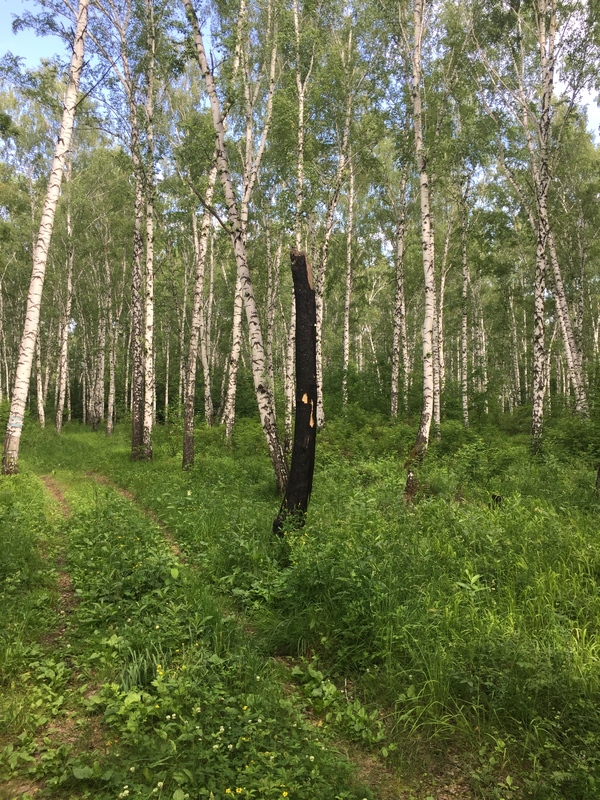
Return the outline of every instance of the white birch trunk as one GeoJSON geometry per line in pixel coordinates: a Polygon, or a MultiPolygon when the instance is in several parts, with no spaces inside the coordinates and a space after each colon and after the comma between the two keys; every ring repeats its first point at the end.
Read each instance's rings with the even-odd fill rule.
{"type": "Polygon", "coordinates": [[[521,383],[519,361],[519,356],[518,337],[513,295],[511,290],[509,297],[509,309],[511,329],[512,358],[513,376],[513,387],[512,394],[514,405],[520,405],[521,401],[521,383]]]}
{"type": "MultiPolygon", "coordinates": [[[[322,338],[324,311],[324,293],[328,253],[330,241],[333,230],[334,219],[344,175],[348,160],[348,148],[353,106],[353,96],[349,86],[346,104],[346,110],[344,128],[340,145],[337,169],[329,200],[325,222],[324,237],[321,245],[315,279],[316,323],[316,362],[317,384],[317,425],[320,429],[325,423],[325,418],[323,402],[323,367],[322,338]]],[[[352,31],[350,31],[348,43],[348,62],[353,47],[352,38],[352,31]]]]}
{"type": "Polygon", "coordinates": [[[251,164],[246,163],[246,178],[244,182],[244,192],[240,209],[237,203],[230,174],[226,148],[224,122],[213,76],[208,65],[201,33],[191,0],[182,0],[192,27],[199,65],[210,101],[213,123],[217,139],[217,167],[224,192],[241,293],[246,311],[252,354],[252,369],[254,385],[261,422],[269,450],[278,488],[282,493],[285,489],[288,474],[286,461],[276,426],[273,399],[266,384],[265,373],[265,358],[261,327],[250,273],[248,268],[245,235],[245,216],[266,142],[275,82],[276,49],[272,50],[268,109],[262,137],[256,155],[251,164]]]}
{"type": "MultiPolygon", "coordinates": [[[[302,77],[301,60],[301,46],[300,15],[297,0],[293,0],[293,9],[296,56],[296,68],[295,72],[298,101],[297,124],[298,128],[297,137],[297,161],[295,223],[295,240],[296,250],[303,251],[302,245],[304,190],[304,151],[305,129],[305,106],[307,91],[314,63],[314,48],[306,75],[302,77]]],[[[284,449],[287,455],[291,452],[292,440],[292,421],[295,395],[294,384],[295,337],[296,325],[296,312],[295,301],[292,291],[285,364],[284,392],[285,396],[284,431],[284,449]]]]}
{"type": "Polygon", "coordinates": [[[434,386],[433,420],[436,439],[440,437],[442,402],[442,395],[444,390],[445,376],[445,363],[443,335],[443,325],[445,286],[448,270],[448,259],[452,227],[452,219],[449,215],[446,228],[440,273],[439,295],[436,292],[436,311],[434,319],[433,340],[434,386]]]}
{"type": "MultiPolygon", "coordinates": [[[[202,218],[200,234],[198,234],[196,211],[192,212],[192,229],[195,263],[194,297],[191,324],[191,328],[185,385],[184,420],[183,468],[192,466],[194,462],[194,424],[195,386],[197,358],[203,333],[204,282],[205,278],[208,235],[211,222],[210,212],[205,208],[202,218]]],[[[210,171],[205,199],[209,207],[212,203],[217,174],[216,163],[210,171]]],[[[208,374],[208,365],[206,355],[206,348],[204,342],[202,363],[205,382],[208,374]]]]}
{"type": "Polygon", "coordinates": [[[36,342],[36,378],[37,400],[37,406],[39,423],[41,428],[45,428],[45,404],[41,356],[41,349],[40,338],[38,335],[36,342]]]}
{"type": "Polygon", "coordinates": [[[465,427],[469,427],[469,396],[468,365],[468,297],[470,280],[467,247],[467,218],[466,197],[464,193],[462,194],[460,208],[461,244],[462,279],[461,306],[461,328],[460,351],[461,395],[462,404],[463,422],[465,427]]]}
{"type": "Polygon", "coordinates": [[[236,280],[232,321],[232,344],[229,359],[229,365],[226,396],[223,410],[222,422],[225,426],[226,438],[231,438],[235,421],[235,403],[237,384],[237,375],[242,346],[242,319],[243,313],[242,280],[239,270],[236,280]]]}
{"type": "Polygon", "coordinates": [[[430,206],[430,194],[429,179],[423,133],[423,118],[421,88],[421,52],[425,15],[425,0],[414,0],[414,47],[412,55],[412,90],[415,148],[419,173],[420,190],[421,230],[425,293],[425,303],[422,333],[423,381],[423,397],[421,418],[415,446],[417,457],[422,457],[428,446],[433,409],[433,331],[435,310],[434,243],[430,206]]]}
{"type": "Polygon", "coordinates": [[[568,371],[575,395],[575,401],[574,412],[583,416],[589,416],[589,409],[583,375],[582,362],[582,356],[575,337],[557,253],[553,235],[549,226],[548,229],[548,243],[551,264],[553,269],[555,295],[557,314],[563,338],[568,371]]]}
{"type": "MultiPolygon", "coordinates": [[[[105,367],[106,343],[106,308],[107,302],[106,298],[102,302],[101,313],[98,328],[96,364],[94,374],[94,379],[91,400],[91,422],[92,428],[95,432],[104,417],[104,401],[105,387],[104,383],[105,367]]],[[[110,292],[110,287],[108,287],[106,292],[110,292]]]]}
{"type": "Polygon", "coordinates": [[[148,58],[145,112],[146,130],[145,192],[146,196],[145,218],[146,236],[145,284],[144,363],[144,407],[141,457],[145,460],[152,460],[152,433],[155,415],[156,389],[154,341],[154,203],[155,189],[154,166],[154,84],[155,50],[154,8],[153,0],[145,0],[147,34],[147,52],[148,58]]]}
{"type": "Polygon", "coordinates": [[[351,151],[349,151],[349,179],[348,202],[348,215],[346,237],[346,274],[344,308],[343,335],[342,347],[343,357],[342,398],[343,406],[347,405],[348,399],[348,378],[350,343],[350,319],[352,284],[352,246],[355,192],[355,177],[351,151]]]}
{"type": "Polygon", "coordinates": [[[68,370],[68,345],[73,286],[73,270],[74,254],[72,244],[72,227],[70,213],[67,213],[67,223],[68,245],[69,249],[67,257],[67,281],[65,306],[61,326],[61,336],[59,356],[59,367],[58,371],[59,383],[58,401],[56,415],[56,430],[59,435],[62,429],[66,393],[68,370]]]}
{"type": "Polygon", "coordinates": [[[402,407],[406,414],[408,410],[408,377],[410,369],[406,320],[406,309],[404,285],[404,262],[406,231],[406,198],[407,170],[402,173],[400,192],[400,199],[396,225],[396,248],[395,255],[396,277],[393,328],[391,394],[391,414],[394,419],[398,416],[399,396],[399,383],[400,363],[402,363],[402,407]]]}
{"type": "Polygon", "coordinates": [[[28,296],[24,329],[21,343],[9,418],[5,437],[2,468],[3,474],[11,474],[18,470],[18,454],[39,322],[41,301],[47,260],[66,157],[69,150],[73,128],[79,82],[83,65],[84,48],[89,0],[79,0],[72,58],[60,130],[56,146],[37,240],[33,256],[33,268],[28,296]]]}

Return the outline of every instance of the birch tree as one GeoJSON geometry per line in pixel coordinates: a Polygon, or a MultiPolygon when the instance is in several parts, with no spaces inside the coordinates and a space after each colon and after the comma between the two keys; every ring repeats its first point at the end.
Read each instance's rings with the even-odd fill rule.
{"type": "Polygon", "coordinates": [[[72,137],[79,83],[83,66],[84,46],[87,24],[89,0],[79,0],[72,56],[59,135],[57,141],[37,240],[33,258],[33,268],[27,302],[25,325],[21,341],[16,375],[4,445],[2,468],[3,475],[17,472],[20,440],[38,329],[45,271],[65,164],[72,137]]]}
{"type": "MultiPolygon", "coordinates": [[[[260,418],[267,443],[279,491],[283,492],[287,481],[287,465],[276,424],[273,398],[267,384],[265,370],[265,357],[262,333],[252,281],[248,266],[245,234],[246,230],[248,204],[257,175],[258,165],[267,139],[261,139],[256,155],[246,165],[248,171],[248,181],[244,185],[242,203],[238,202],[231,177],[226,144],[224,120],[213,74],[209,67],[199,24],[191,0],[184,0],[184,5],[192,30],[197,58],[210,102],[212,116],[216,137],[217,169],[225,197],[230,232],[236,261],[238,281],[246,312],[252,356],[252,371],[260,418]]],[[[275,54],[272,53],[269,81],[274,84],[275,54]]],[[[247,125],[251,125],[251,120],[247,120],[247,125]]],[[[249,148],[254,143],[248,142],[249,148]]]]}

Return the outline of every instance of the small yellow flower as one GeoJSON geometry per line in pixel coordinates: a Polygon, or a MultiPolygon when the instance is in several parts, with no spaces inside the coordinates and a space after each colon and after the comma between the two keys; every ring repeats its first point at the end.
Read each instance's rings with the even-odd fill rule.
{"type": "Polygon", "coordinates": [[[285,792],[282,792],[282,796],[285,797],[289,796],[287,791],[283,791],[285,792]]]}
{"type": "Polygon", "coordinates": [[[232,794],[231,790],[232,789],[228,788],[225,790],[225,794],[232,794]]]}
{"type": "Polygon", "coordinates": [[[240,787],[236,787],[236,794],[242,794],[243,790],[244,789],[240,787]]]}

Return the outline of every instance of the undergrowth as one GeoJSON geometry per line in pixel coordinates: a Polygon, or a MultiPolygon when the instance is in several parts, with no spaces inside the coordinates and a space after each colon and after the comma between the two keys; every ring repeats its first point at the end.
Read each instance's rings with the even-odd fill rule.
{"type": "MultiPolygon", "coordinates": [[[[103,625],[95,670],[119,663],[119,671],[91,701],[109,727],[120,724],[119,753],[157,750],[165,732],[187,743],[199,723],[203,740],[234,747],[246,759],[244,704],[259,718],[251,702],[265,655],[293,659],[289,677],[296,703],[302,704],[323,733],[352,740],[403,769],[431,753],[434,760],[456,751],[475,793],[486,798],[595,798],[600,792],[599,542],[597,538],[599,502],[594,489],[597,427],[560,420],[550,425],[542,456],[531,458],[526,437],[508,436],[490,427],[466,430],[458,423],[446,423],[418,473],[419,489],[414,504],[405,504],[403,464],[415,432],[352,411],[329,424],[319,438],[313,495],[305,529],[287,532],[282,544],[273,541],[271,527],[278,505],[260,428],[242,419],[229,446],[219,430],[197,431],[196,467],[182,473],[177,426],[157,430],[154,463],[131,463],[126,431],[109,441],[75,427],[66,429],[59,446],[51,433],[32,432],[36,445],[27,458],[34,469],[85,469],[103,473],[128,490],[167,525],[183,551],[190,570],[172,566],[171,554],[156,556],[144,544],[142,566],[108,560],[101,549],[94,558],[112,572],[105,591],[77,608],[90,608],[86,636],[103,625]],[[229,623],[200,603],[189,609],[186,598],[201,596],[208,586],[236,610],[229,623]],[[253,627],[255,646],[249,650],[234,621],[240,611],[253,627]],[[231,709],[204,726],[192,714],[196,702],[201,709],[231,709]],[[166,684],[173,704],[167,711],[160,693],[166,684]],[[137,580],[143,585],[146,607],[142,612],[137,580]],[[230,688],[217,690],[210,680],[215,676],[230,688]],[[191,705],[184,704],[198,686],[203,688],[191,705]]],[[[266,695],[280,698],[259,711],[269,736],[290,742],[298,741],[286,721],[288,699],[271,690],[266,695]]],[[[285,775],[277,786],[297,798],[308,777],[302,772],[295,783],[285,775]]],[[[87,780],[117,780],[104,764],[87,764],[87,780]]],[[[74,578],[93,591],[91,576],[78,579],[76,549],[71,561],[74,578]]],[[[142,761],[132,763],[136,778],[158,768],[142,761]]],[[[170,780],[182,762],[195,775],[178,748],[170,780]]],[[[84,534],[73,528],[70,538],[75,548],[84,534]]],[[[85,534],[96,549],[103,537],[85,534]]],[[[225,760],[214,775],[228,775],[225,760]]],[[[314,792],[306,795],[325,799],[336,795],[314,792]]],[[[81,569],[91,569],[86,549],[81,569]]]]}

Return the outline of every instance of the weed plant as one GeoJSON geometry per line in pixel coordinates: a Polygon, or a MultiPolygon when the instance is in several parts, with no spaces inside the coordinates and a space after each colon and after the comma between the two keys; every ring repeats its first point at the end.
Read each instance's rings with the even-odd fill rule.
{"type": "MultiPolygon", "coordinates": [[[[63,483],[72,514],[61,523],[66,565],[76,603],[66,617],[61,642],[49,641],[21,655],[19,688],[24,712],[20,720],[15,719],[0,753],[0,773],[6,782],[21,775],[49,796],[109,798],[217,798],[238,797],[356,799],[371,797],[367,790],[354,788],[349,765],[300,713],[299,705],[281,691],[273,668],[243,636],[236,615],[224,615],[211,597],[203,577],[179,562],[160,528],[111,488],[70,476],[64,468],[55,475],[63,483]]],[[[45,457],[44,447],[38,448],[38,467],[45,457]]],[[[72,456],[75,461],[80,453],[75,445],[72,456]]],[[[13,562],[20,556],[15,546],[13,562]]]]}
{"type": "MultiPolygon", "coordinates": [[[[600,794],[600,716],[598,499],[594,490],[597,428],[567,419],[550,423],[542,456],[532,459],[526,437],[490,427],[466,429],[454,421],[443,426],[440,443],[433,443],[419,474],[420,489],[414,503],[405,504],[403,463],[415,433],[353,409],[330,422],[319,438],[313,496],[305,529],[287,532],[283,546],[273,540],[270,529],[278,504],[259,426],[242,419],[229,446],[219,430],[198,430],[196,466],[182,473],[179,450],[167,427],[158,433],[153,464],[130,463],[126,432],[110,441],[72,428],[65,431],[59,458],[64,467],[96,469],[129,490],[173,531],[196,578],[182,571],[174,579],[168,554],[154,557],[146,541],[141,568],[98,550],[97,560],[111,570],[106,590],[98,590],[82,623],[91,634],[98,628],[104,665],[120,664],[120,677],[93,700],[107,723],[121,730],[119,752],[139,752],[139,738],[174,725],[179,749],[192,733],[193,707],[183,704],[193,691],[202,713],[217,714],[202,730],[203,741],[219,731],[223,716],[210,709],[231,709],[231,730],[244,731],[243,704],[252,709],[256,675],[264,677],[238,638],[236,624],[222,621],[210,605],[186,606],[208,583],[249,619],[263,653],[299,659],[291,677],[323,726],[396,759],[449,748],[457,749],[475,790],[484,797],[595,798],[600,794]],[[173,707],[166,712],[159,692],[168,684],[173,707]],[[152,711],[153,704],[172,718],[163,720],[152,711]]],[[[260,714],[272,736],[296,742],[280,700],[270,706],[264,697],[260,714]]],[[[35,468],[48,469],[56,457],[54,438],[37,435],[35,468]]],[[[170,776],[194,773],[186,756],[173,755],[170,776]]],[[[132,762],[137,776],[159,766],[132,762]]],[[[95,549],[103,537],[86,534],[95,549]]],[[[157,748],[152,737],[141,749],[157,748]]],[[[92,591],[92,576],[80,579],[92,591]]],[[[292,785],[287,773],[277,784],[292,785]]],[[[334,797],[325,789],[314,798],[334,797]]],[[[293,784],[299,792],[306,775],[293,784]]]]}

